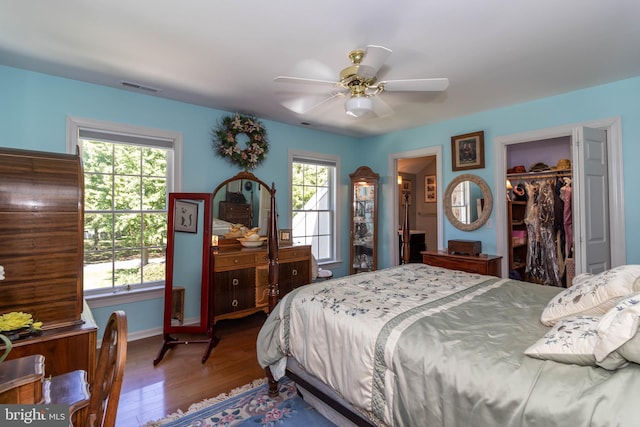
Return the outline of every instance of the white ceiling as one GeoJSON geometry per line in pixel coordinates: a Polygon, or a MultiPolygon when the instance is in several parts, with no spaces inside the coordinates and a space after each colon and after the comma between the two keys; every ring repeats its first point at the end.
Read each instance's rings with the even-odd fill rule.
{"type": "Polygon", "coordinates": [[[636,0],[350,0],[274,0],[269,2],[257,0],[0,0],[0,64],[121,88],[124,81],[158,89],[158,96],[296,125],[305,122],[316,129],[352,136],[377,135],[640,75],[640,1],[636,0]],[[308,86],[273,82],[273,78],[280,75],[338,80],[339,71],[349,65],[348,51],[371,44],[386,46],[394,51],[378,74],[379,80],[448,77],[451,85],[445,93],[383,93],[379,95],[396,111],[392,116],[355,119],[344,114],[344,98],[326,103],[304,116],[283,108],[281,102],[312,93],[308,86]]]}

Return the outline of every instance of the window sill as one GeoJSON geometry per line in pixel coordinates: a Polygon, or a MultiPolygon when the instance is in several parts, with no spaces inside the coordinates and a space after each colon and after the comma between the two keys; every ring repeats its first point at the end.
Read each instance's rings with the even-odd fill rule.
{"type": "Polygon", "coordinates": [[[165,289],[163,285],[161,286],[155,286],[147,288],[104,293],[100,294],[85,295],[85,299],[91,309],[96,308],[112,306],[116,306],[122,304],[144,301],[153,299],[164,298],[165,289]]]}

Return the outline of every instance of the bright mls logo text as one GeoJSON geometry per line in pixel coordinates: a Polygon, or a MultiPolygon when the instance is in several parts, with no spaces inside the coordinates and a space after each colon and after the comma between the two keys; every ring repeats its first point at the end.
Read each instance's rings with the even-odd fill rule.
{"type": "Polygon", "coordinates": [[[51,421],[59,422],[63,422],[67,419],[68,409],[61,405],[42,406],[36,405],[3,405],[4,413],[0,412],[4,416],[3,420],[8,422],[12,425],[32,425],[51,425],[51,421]]]}

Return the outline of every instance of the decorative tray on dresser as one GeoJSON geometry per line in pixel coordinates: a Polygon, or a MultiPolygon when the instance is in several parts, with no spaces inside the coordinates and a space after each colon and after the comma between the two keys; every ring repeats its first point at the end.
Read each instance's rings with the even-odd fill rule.
{"type": "Polygon", "coordinates": [[[434,266],[474,273],[501,277],[501,264],[502,256],[492,255],[483,255],[475,256],[452,254],[442,251],[422,251],[423,263],[434,266]]]}

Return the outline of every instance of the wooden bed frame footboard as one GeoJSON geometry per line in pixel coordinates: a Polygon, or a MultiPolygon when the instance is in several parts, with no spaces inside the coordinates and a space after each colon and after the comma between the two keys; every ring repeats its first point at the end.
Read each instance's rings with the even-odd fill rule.
{"type": "MultiPolygon", "coordinates": [[[[275,186],[272,186],[271,209],[270,225],[268,234],[269,250],[268,254],[269,264],[269,313],[271,313],[278,301],[279,291],[278,241],[277,224],[277,214],[275,208],[275,186]]],[[[286,375],[336,411],[351,421],[358,426],[375,426],[370,421],[356,414],[333,399],[324,392],[287,368],[286,375]]],[[[402,231],[402,242],[401,253],[402,264],[408,264],[410,259],[410,233],[409,212],[408,193],[404,193],[404,215],[402,231]]],[[[265,371],[268,382],[268,395],[273,398],[278,396],[279,392],[278,381],[275,380],[269,367],[265,367],[265,371]]]]}

